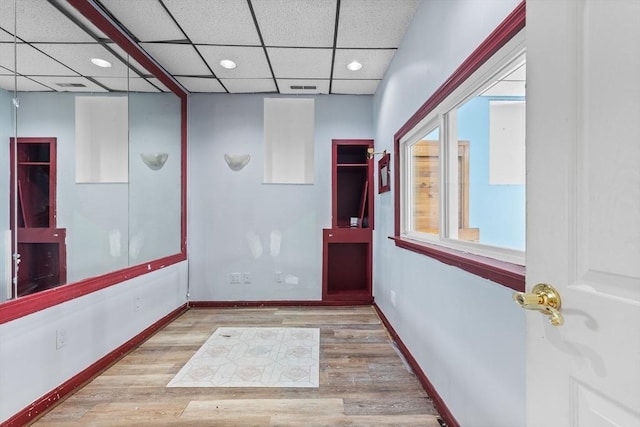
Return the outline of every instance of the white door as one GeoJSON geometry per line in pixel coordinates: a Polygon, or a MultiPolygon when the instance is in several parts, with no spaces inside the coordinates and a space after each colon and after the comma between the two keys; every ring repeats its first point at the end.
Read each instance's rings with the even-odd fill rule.
{"type": "Polygon", "coordinates": [[[548,317],[536,311],[527,311],[527,427],[545,427],[640,426],[640,0],[527,0],[527,241],[527,291],[540,281],[554,285],[561,295],[564,326],[553,327],[548,317]]]}

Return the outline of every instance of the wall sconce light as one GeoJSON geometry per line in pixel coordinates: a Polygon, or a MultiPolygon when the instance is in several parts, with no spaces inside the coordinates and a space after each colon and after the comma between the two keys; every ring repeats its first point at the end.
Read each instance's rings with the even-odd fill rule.
{"type": "Polygon", "coordinates": [[[374,148],[368,148],[367,151],[367,159],[369,160],[374,158],[374,155],[379,154],[383,154],[381,155],[385,156],[387,155],[387,151],[385,150],[382,152],[376,152],[375,153],[374,148]]]}
{"type": "Polygon", "coordinates": [[[168,158],[168,153],[155,152],[153,153],[141,153],[140,155],[143,161],[150,169],[155,171],[161,169],[164,165],[168,158]]]}
{"type": "Polygon", "coordinates": [[[229,153],[225,153],[224,156],[226,162],[231,170],[236,171],[243,169],[245,165],[249,162],[250,158],[250,154],[229,153]]]}

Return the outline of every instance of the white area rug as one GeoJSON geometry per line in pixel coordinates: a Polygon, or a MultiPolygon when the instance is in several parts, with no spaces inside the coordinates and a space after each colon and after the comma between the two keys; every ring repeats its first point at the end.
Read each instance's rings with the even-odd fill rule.
{"type": "Polygon", "coordinates": [[[221,327],[216,330],[169,383],[166,387],[303,387],[310,388],[319,386],[319,328],[251,328],[221,327]]]}

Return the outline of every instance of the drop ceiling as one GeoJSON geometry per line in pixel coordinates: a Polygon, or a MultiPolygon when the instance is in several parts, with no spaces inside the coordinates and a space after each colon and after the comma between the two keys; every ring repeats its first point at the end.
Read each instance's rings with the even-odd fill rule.
{"type": "MultiPolygon", "coordinates": [[[[314,94],[374,94],[421,0],[95,0],[96,4],[188,92],[314,94]],[[219,64],[224,59],[235,61],[236,69],[225,69],[219,64]],[[349,71],[346,65],[355,60],[364,66],[358,71],[349,71]]],[[[166,87],[133,60],[128,67],[127,54],[63,0],[0,0],[0,89],[13,90],[17,80],[18,91],[81,91],[104,92],[128,90],[148,92],[168,91],[166,87]],[[99,68],[90,63],[90,58],[107,59],[113,66],[109,68],[99,68]],[[17,15],[17,26],[12,22],[17,15]]]]}

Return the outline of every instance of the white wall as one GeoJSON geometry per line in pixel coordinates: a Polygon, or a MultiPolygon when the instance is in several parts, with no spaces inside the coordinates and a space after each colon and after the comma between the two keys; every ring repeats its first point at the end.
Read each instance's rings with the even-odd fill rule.
{"type": "Polygon", "coordinates": [[[372,138],[372,96],[315,96],[315,169],[314,185],[263,184],[263,98],[275,95],[192,95],[189,102],[189,213],[190,299],[196,301],[267,300],[321,300],[322,228],[331,227],[331,138],[372,138]],[[251,155],[250,164],[236,173],[228,168],[223,158],[225,152],[245,152],[251,155]],[[250,273],[251,284],[229,284],[229,276],[231,272],[250,273]],[[279,254],[271,254],[271,233],[275,231],[282,235],[279,254]],[[284,278],[298,283],[276,283],[274,276],[275,271],[281,271],[284,278]]]}
{"type": "Polygon", "coordinates": [[[102,290],[0,325],[0,423],[9,418],[86,368],[186,302],[188,265],[184,261],[102,290]],[[58,331],[63,331],[66,337],[66,343],[62,348],[56,349],[58,331]],[[136,311],[136,297],[139,307],[136,311]]]}
{"type": "MultiPolygon", "coordinates": [[[[524,313],[511,299],[512,290],[426,257],[397,247],[387,237],[394,234],[393,191],[376,196],[376,229],[374,233],[374,286],[375,300],[418,362],[458,422],[465,427],[516,427],[524,425],[524,375],[525,361],[524,338],[524,313]],[[391,304],[391,291],[396,293],[396,304],[391,304]]],[[[450,0],[446,1],[426,1],[422,3],[374,99],[374,118],[376,151],[393,150],[393,135],[489,34],[518,4],[520,0],[450,0]]]]}

